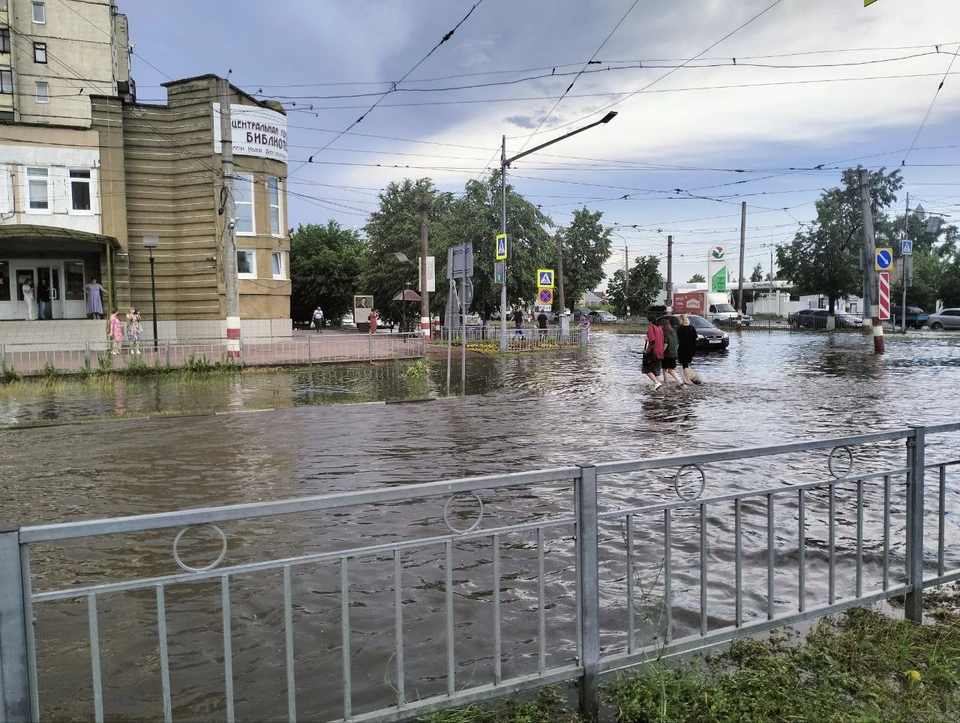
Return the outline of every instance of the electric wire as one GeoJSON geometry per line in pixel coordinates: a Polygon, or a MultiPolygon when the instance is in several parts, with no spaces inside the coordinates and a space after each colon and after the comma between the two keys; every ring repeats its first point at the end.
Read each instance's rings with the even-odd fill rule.
{"type": "Polygon", "coordinates": [[[941,91],[950,73],[960,51],[960,44],[958,44],[957,49],[954,53],[951,59],[946,72],[939,84],[937,89],[910,147],[904,157],[901,166],[905,166],[908,158],[913,148],[918,141],[929,119],[941,91]]]}

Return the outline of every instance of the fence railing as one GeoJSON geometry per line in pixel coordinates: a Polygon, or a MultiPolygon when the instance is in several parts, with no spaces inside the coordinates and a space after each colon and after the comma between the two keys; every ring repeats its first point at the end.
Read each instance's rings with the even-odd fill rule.
{"type": "MultiPolygon", "coordinates": [[[[543,330],[536,327],[523,327],[516,329],[512,324],[508,329],[507,338],[508,350],[513,351],[539,346],[585,346],[588,341],[588,331],[573,325],[567,334],[563,334],[558,326],[553,326],[543,330]]],[[[499,324],[491,324],[484,327],[475,325],[466,327],[466,339],[468,343],[480,341],[499,342],[501,332],[499,324]]],[[[442,341],[453,340],[458,343],[462,337],[462,328],[458,327],[453,328],[443,327],[440,332],[442,341]]]]}
{"type": "Polygon", "coordinates": [[[268,718],[394,722],[446,708],[562,681],[579,681],[582,712],[596,714],[600,676],[623,668],[856,606],[905,595],[905,617],[921,621],[924,588],[960,579],[960,538],[955,518],[960,421],[863,435],[446,481],[139,516],[0,529],[0,722],[62,718],[268,718]],[[183,548],[203,530],[211,531],[210,562],[200,564],[183,548]]]}
{"type": "MultiPolygon", "coordinates": [[[[67,342],[55,344],[0,344],[0,374],[5,376],[13,370],[22,375],[38,375],[51,370],[60,373],[75,373],[108,369],[121,369],[132,364],[176,368],[210,365],[228,361],[226,339],[163,340],[145,340],[135,346],[125,341],[116,355],[109,342],[67,342]]],[[[286,338],[268,337],[249,337],[241,339],[239,356],[229,362],[243,366],[304,365],[337,362],[416,358],[426,356],[426,340],[420,333],[374,334],[352,334],[303,335],[286,338]]]]}

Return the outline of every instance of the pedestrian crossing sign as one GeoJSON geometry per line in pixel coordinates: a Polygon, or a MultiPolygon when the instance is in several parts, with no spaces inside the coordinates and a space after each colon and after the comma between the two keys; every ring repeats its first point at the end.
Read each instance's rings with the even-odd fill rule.
{"type": "Polygon", "coordinates": [[[507,234],[498,234],[496,237],[496,261],[502,261],[507,259],[507,234]]]}
{"type": "Polygon", "coordinates": [[[538,281],[537,286],[541,288],[547,287],[550,288],[554,287],[554,269],[538,269],[537,273],[538,277],[538,281]]]}

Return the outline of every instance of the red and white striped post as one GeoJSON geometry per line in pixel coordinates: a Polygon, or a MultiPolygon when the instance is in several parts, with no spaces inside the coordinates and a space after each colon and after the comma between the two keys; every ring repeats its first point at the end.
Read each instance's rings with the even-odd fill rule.
{"type": "Polygon", "coordinates": [[[880,272],[878,276],[879,280],[879,319],[882,321],[891,319],[890,286],[890,274],[887,272],[880,272]]]}

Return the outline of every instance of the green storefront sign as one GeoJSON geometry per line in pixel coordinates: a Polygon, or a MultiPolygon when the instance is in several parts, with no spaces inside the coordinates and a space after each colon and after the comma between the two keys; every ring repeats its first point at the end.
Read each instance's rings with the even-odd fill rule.
{"type": "Polygon", "coordinates": [[[710,288],[711,292],[725,292],[727,289],[727,270],[726,266],[722,266],[717,272],[712,275],[711,279],[710,288]]]}

